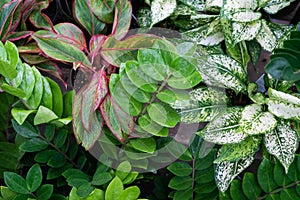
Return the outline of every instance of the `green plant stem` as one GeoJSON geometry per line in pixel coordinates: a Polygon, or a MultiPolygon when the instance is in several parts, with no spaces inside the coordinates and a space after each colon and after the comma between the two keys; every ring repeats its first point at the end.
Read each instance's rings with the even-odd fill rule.
{"type": "MultiPolygon", "coordinates": [[[[195,182],[195,178],[196,170],[195,166],[196,160],[197,159],[193,158],[192,163],[192,170],[193,168],[192,173],[192,181],[193,179],[192,184],[192,190],[194,190],[195,182]]],[[[194,194],[193,192],[192,199],[193,200],[194,200],[194,194]]]]}
{"type": "Polygon", "coordinates": [[[257,200],[266,199],[266,197],[267,197],[272,194],[275,194],[281,191],[281,190],[293,187],[300,183],[300,179],[299,181],[297,181],[286,186],[283,186],[279,188],[275,189],[275,190],[268,193],[261,197],[258,197],[257,200]]]}

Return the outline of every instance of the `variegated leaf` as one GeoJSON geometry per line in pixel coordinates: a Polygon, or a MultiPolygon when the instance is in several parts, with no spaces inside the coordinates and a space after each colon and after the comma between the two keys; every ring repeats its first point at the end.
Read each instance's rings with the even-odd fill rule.
{"type": "Polygon", "coordinates": [[[298,141],[296,132],[292,129],[289,122],[280,121],[276,129],[269,133],[264,136],[264,140],[265,146],[268,152],[273,155],[278,159],[285,169],[286,174],[287,173],[290,165],[293,162],[298,145],[298,141]]]}
{"type": "Polygon", "coordinates": [[[275,128],[277,124],[277,120],[275,118],[272,114],[268,112],[264,112],[263,107],[262,105],[256,104],[252,104],[245,107],[242,113],[242,117],[240,121],[240,124],[243,130],[246,134],[253,135],[263,134],[271,131],[275,128]]]}
{"type": "Polygon", "coordinates": [[[216,116],[210,123],[206,125],[204,129],[197,133],[198,134],[205,140],[209,142],[210,142],[223,145],[224,144],[238,143],[245,139],[247,136],[240,128],[239,121],[241,116],[242,108],[237,107],[233,107],[231,108],[227,108],[226,111],[216,116]]]}
{"type": "Polygon", "coordinates": [[[179,1],[193,8],[198,11],[204,11],[205,1],[206,0],[181,0],[179,1]]]}
{"type": "Polygon", "coordinates": [[[258,137],[249,137],[244,140],[241,142],[240,143],[223,145],[219,151],[219,155],[215,161],[213,162],[216,163],[220,163],[226,161],[230,161],[230,162],[239,160],[239,159],[255,154],[260,148],[261,138],[260,136],[258,137]]]}
{"type": "Polygon", "coordinates": [[[190,93],[190,98],[187,100],[177,100],[172,106],[179,114],[181,118],[181,122],[190,123],[195,123],[211,121],[215,116],[224,110],[227,104],[228,100],[227,96],[219,90],[205,87],[202,87],[195,90],[190,93]]]}
{"type": "Polygon", "coordinates": [[[206,0],[205,5],[205,11],[217,12],[221,8],[223,4],[223,0],[206,0]]]}
{"type": "Polygon", "coordinates": [[[150,27],[151,25],[151,12],[150,8],[146,7],[144,7],[140,9],[137,15],[137,20],[140,27],[150,27]]]}
{"type": "Polygon", "coordinates": [[[205,80],[204,78],[205,83],[213,83],[214,85],[215,86],[229,88],[234,90],[238,93],[242,91],[246,91],[246,87],[244,83],[247,81],[247,75],[243,67],[237,62],[231,58],[227,56],[223,55],[214,54],[209,56],[208,56],[207,60],[203,59],[199,59],[199,65],[197,66],[200,73],[206,75],[205,80]]]}
{"type": "Polygon", "coordinates": [[[285,119],[291,119],[300,120],[300,98],[297,97],[290,94],[286,94],[286,93],[275,90],[271,88],[269,88],[268,93],[270,98],[269,99],[267,105],[268,103],[268,110],[273,114],[278,117],[285,119]]]}
{"type": "Polygon", "coordinates": [[[231,161],[226,161],[216,164],[215,171],[215,180],[218,188],[221,192],[225,192],[228,188],[233,179],[251,164],[254,160],[254,155],[250,155],[246,157],[236,161],[230,162],[231,161]]]}
{"type": "Polygon", "coordinates": [[[268,25],[266,21],[267,20],[262,20],[261,30],[260,31],[256,37],[257,40],[260,44],[265,50],[270,52],[275,48],[276,44],[276,37],[268,25]]]}
{"type": "Polygon", "coordinates": [[[261,20],[255,20],[257,21],[247,22],[233,22],[232,25],[232,34],[231,36],[234,44],[236,44],[240,42],[245,40],[249,41],[255,38],[258,34],[261,28],[261,20]]]}
{"type": "Polygon", "coordinates": [[[238,0],[223,0],[224,4],[223,2],[223,9],[230,10],[242,9],[255,10],[257,8],[258,4],[258,0],[242,0],[236,1],[238,0]]]}
{"type": "Polygon", "coordinates": [[[153,25],[165,19],[171,15],[174,11],[176,7],[176,0],[153,0],[151,4],[151,13],[152,25],[153,25]]]}
{"type": "Polygon", "coordinates": [[[252,11],[250,10],[234,10],[228,15],[228,19],[235,22],[250,22],[259,20],[261,17],[261,13],[252,11]]]}
{"type": "Polygon", "coordinates": [[[262,6],[265,8],[263,8],[267,13],[271,14],[275,14],[280,10],[290,5],[291,1],[292,2],[296,0],[273,0],[269,1],[265,1],[267,2],[262,6]]]}

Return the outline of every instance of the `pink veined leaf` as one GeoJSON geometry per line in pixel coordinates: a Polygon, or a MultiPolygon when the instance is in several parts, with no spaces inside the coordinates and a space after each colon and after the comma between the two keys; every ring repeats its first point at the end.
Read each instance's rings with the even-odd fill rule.
{"type": "Polygon", "coordinates": [[[39,48],[35,42],[31,42],[33,43],[29,43],[23,46],[19,46],[18,49],[18,50],[20,54],[25,53],[41,54],[42,52],[40,48],[39,48]]]}
{"type": "Polygon", "coordinates": [[[104,120],[106,124],[113,134],[119,141],[123,143],[126,138],[133,132],[134,128],[134,124],[133,117],[130,116],[126,113],[113,101],[112,97],[108,94],[103,102],[100,106],[100,109],[104,120]]]}
{"type": "Polygon", "coordinates": [[[103,44],[107,37],[108,36],[102,35],[94,35],[90,40],[89,45],[90,51],[89,55],[91,60],[92,65],[96,67],[99,66],[103,66],[103,63],[100,62],[102,61],[100,52],[103,44]]]}
{"type": "Polygon", "coordinates": [[[38,28],[42,28],[48,30],[53,30],[53,24],[49,17],[45,14],[40,11],[37,10],[32,12],[29,18],[29,20],[34,26],[38,28]]]}
{"type": "Polygon", "coordinates": [[[113,36],[108,37],[102,45],[101,54],[104,59],[110,64],[116,66],[120,66],[121,63],[126,61],[122,60],[122,56],[131,52],[132,51],[138,50],[140,48],[148,48],[152,46],[155,41],[155,40],[159,39],[159,37],[154,35],[146,34],[141,35],[137,34],[132,36],[131,36],[121,41],[120,40],[116,40],[113,36]]]}
{"type": "Polygon", "coordinates": [[[96,110],[104,99],[108,91],[107,84],[106,76],[104,70],[100,70],[99,72],[94,73],[94,74],[87,87],[82,93],[81,108],[81,113],[80,111],[81,116],[81,120],[83,124],[84,129],[88,131],[90,131],[92,127],[93,117],[94,114],[96,110]]]}
{"type": "Polygon", "coordinates": [[[55,62],[49,61],[47,62],[41,63],[36,66],[39,70],[47,73],[53,76],[62,82],[65,87],[66,88],[67,88],[67,84],[63,78],[62,77],[62,73],[60,68],[55,62]]]}
{"type": "Polygon", "coordinates": [[[26,38],[30,36],[35,32],[32,31],[23,31],[19,32],[12,32],[7,35],[6,39],[8,39],[10,41],[15,41],[20,40],[26,38]]]}
{"type": "Polygon", "coordinates": [[[132,8],[131,4],[129,0],[118,0],[115,6],[115,13],[113,26],[112,33],[116,39],[120,39],[119,40],[125,37],[130,27],[131,21],[132,12],[132,8]]]}

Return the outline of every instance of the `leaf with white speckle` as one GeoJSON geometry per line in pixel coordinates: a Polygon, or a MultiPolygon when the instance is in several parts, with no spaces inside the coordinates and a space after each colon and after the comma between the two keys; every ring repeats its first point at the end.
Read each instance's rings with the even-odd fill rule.
{"type": "Polygon", "coordinates": [[[153,25],[165,19],[171,15],[174,11],[176,7],[176,0],[153,0],[151,4],[151,13],[152,25],[153,25]]]}
{"type": "Polygon", "coordinates": [[[254,155],[250,155],[246,157],[234,162],[226,161],[216,164],[215,171],[215,180],[218,188],[221,192],[225,192],[228,188],[233,179],[237,176],[249,166],[254,160],[254,155]]]}
{"type": "Polygon", "coordinates": [[[250,10],[235,10],[228,14],[228,19],[235,22],[250,22],[258,20],[261,18],[261,13],[252,11],[250,10]]]}
{"type": "Polygon", "coordinates": [[[280,10],[290,5],[291,1],[292,2],[296,0],[270,0],[272,1],[267,1],[267,2],[263,7],[265,8],[263,8],[267,13],[271,14],[275,14],[280,10]]]}
{"type": "Polygon", "coordinates": [[[265,50],[270,52],[275,48],[277,41],[276,42],[276,37],[268,25],[266,21],[267,20],[262,20],[262,24],[261,29],[257,36],[256,37],[257,40],[260,44],[265,50]]]}
{"type": "Polygon", "coordinates": [[[244,132],[249,135],[254,135],[263,134],[271,131],[275,128],[277,124],[277,120],[275,118],[272,114],[268,112],[264,112],[262,106],[258,104],[252,104],[245,107],[242,113],[242,117],[240,121],[240,124],[244,132]]]}
{"type": "Polygon", "coordinates": [[[224,8],[223,9],[229,10],[242,9],[255,10],[257,8],[258,4],[258,0],[237,0],[239,1],[235,0],[223,0],[224,4],[223,2],[223,6],[224,8]]]}
{"type": "Polygon", "coordinates": [[[206,125],[204,129],[197,133],[198,134],[206,141],[222,145],[225,144],[237,143],[243,141],[247,136],[240,128],[239,121],[241,117],[242,108],[238,107],[230,107],[232,108],[227,108],[226,111],[220,114],[213,119],[210,123],[206,125]]]}
{"type": "Polygon", "coordinates": [[[268,92],[269,96],[268,105],[268,110],[273,114],[278,117],[285,119],[289,119],[300,120],[300,98],[297,97],[290,94],[289,94],[269,88],[268,92]]]}
{"type": "Polygon", "coordinates": [[[293,162],[297,148],[298,144],[297,134],[296,133],[291,127],[289,122],[280,121],[277,127],[273,131],[269,133],[264,136],[264,140],[265,146],[268,152],[273,155],[278,159],[285,169],[285,170],[287,174],[290,164],[293,162]]]}
{"type": "Polygon", "coordinates": [[[198,11],[204,11],[205,1],[206,0],[181,0],[179,1],[193,8],[198,11]]]}
{"type": "Polygon", "coordinates": [[[239,42],[247,40],[248,41],[249,41],[255,38],[258,34],[261,28],[261,20],[255,20],[257,21],[247,22],[233,22],[232,25],[232,34],[231,36],[234,43],[235,44],[239,43],[239,42]]]}
{"type": "Polygon", "coordinates": [[[205,11],[209,11],[216,12],[221,8],[223,4],[223,0],[206,0],[205,5],[205,11]]]}

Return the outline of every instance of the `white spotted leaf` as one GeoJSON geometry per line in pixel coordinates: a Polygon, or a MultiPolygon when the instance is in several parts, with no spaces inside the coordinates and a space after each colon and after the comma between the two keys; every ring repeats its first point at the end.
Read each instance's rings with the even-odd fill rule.
{"type": "Polygon", "coordinates": [[[277,40],[275,35],[270,28],[267,23],[266,20],[262,20],[262,23],[260,31],[256,37],[257,40],[263,48],[267,51],[271,52],[275,47],[277,42],[276,40],[277,40]]]}
{"type": "Polygon", "coordinates": [[[153,25],[165,19],[171,15],[174,11],[176,7],[176,0],[153,0],[151,4],[151,13],[152,25],[153,25]]]}
{"type": "Polygon", "coordinates": [[[275,14],[280,10],[290,5],[291,1],[292,2],[296,0],[273,0],[271,1],[266,1],[266,4],[263,5],[263,9],[268,13],[271,14],[275,14]]]}
{"type": "Polygon", "coordinates": [[[261,13],[252,11],[250,10],[235,10],[228,15],[228,19],[235,22],[250,22],[258,20],[261,18],[261,13]]]}
{"type": "Polygon", "coordinates": [[[233,22],[232,25],[232,34],[231,36],[234,43],[235,44],[239,43],[239,42],[247,40],[248,41],[249,41],[255,38],[258,34],[261,28],[261,20],[254,20],[256,21],[244,22],[233,22]]]}

